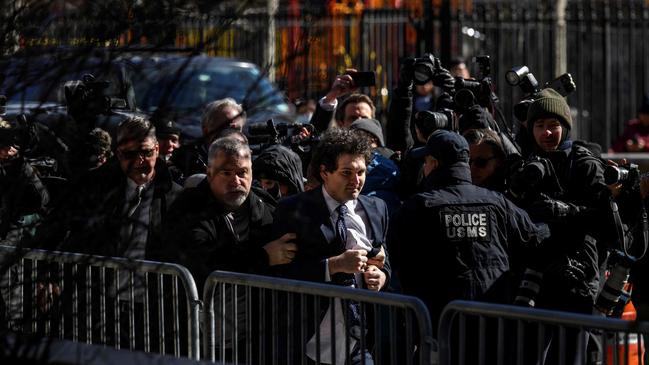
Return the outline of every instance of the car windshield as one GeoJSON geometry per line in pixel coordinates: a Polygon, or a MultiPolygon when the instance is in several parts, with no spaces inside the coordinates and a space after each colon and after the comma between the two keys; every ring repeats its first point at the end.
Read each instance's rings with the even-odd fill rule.
{"type": "Polygon", "coordinates": [[[134,74],[132,78],[138,105],[142,110],[151,112],[161,106],[172,109],[189,111],[202,109],[209,102],[227,97],[231,97],[245,106],[249,114],[253,113],[257,110],[270,109],[279,112],[287,112],[288,108],[281,95],[256,67],[243,63],[226,62],[217,59],[195,58],[188,61],[184,59],[177,59],[150,64],[143,66],[141,72],[134,74]]]}
{"type": "Polygon", "coordinates": [[[96,80],[109,81],[108,86],[104,89],[103,94],[108,96],[123,97],[124,83],[119,68],[108,63],[102,63],[95,60],[86,60],[76,63],[58,62],[50,58],[27,58],[7,60],[1,63],[0,82],[0,94],[6,96],[8,102],[21,104],[30,103],[46,103],[51,102],[65,105],[65,95],[64,86],[66,82],[78,80],[85,74],[92,74],[96,80]]]}

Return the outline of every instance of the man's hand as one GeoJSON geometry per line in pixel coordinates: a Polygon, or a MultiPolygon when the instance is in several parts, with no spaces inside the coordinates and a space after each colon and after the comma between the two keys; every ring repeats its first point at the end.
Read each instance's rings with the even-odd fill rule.
{"type": "Polygon", "coordinates": [[[270,242],[263,246],[264,250],[267,252],[269,259],[269,265],[272,266],[290,263],[295,257],[297,250],[297,246],[293,243],[288,242],[294,240],[297,236],[293,233],[287,233],[276,240],[270,242]]]}
{"type": "Polygon", "coordinates": [[[348,74],[351,72],[357,72],[357,69],[347,69],[345,74],[336,76],[336,78],[329,92],[325,96],[325,102],[330,104],[339,97],[353,92],[359,88],[354,85],[353,78],[348,74]]]}
{"type": "Polygon", "coordinates": [[[329,258],[328,262],[330,275],[338,273],[350,273],[350,274],[362,272],[365,267],[368,260],[367,255],[367,251],[362,249],[357,250],[347,250],[340,255],[329,258]]]}
{"type": "Polygon", "coordinates": [[[383,247],[381,247],[381,249],[377,255],[371,258],[368,258],[367,265],[373,265],[381,269],[384,267],[385,257],[385,252],[383,247]]]}
{"type": "Polygon", "coordinates": [[[414,70],[415,58],[409,57],[403,60],[400,67],[398,85],[402,88],[406,90],[410,90],[412,88],[414,75],[414,70]]]}
{"type": "Polygon", "coordinates": [[[382,289],[385,284],[386,280],[386,274],[382,271],[375,265],[368,265],[366,270],[363,274],[366,285],[368,289],[374,291],[378,291],[382,289]]]}
{"type": "Polygon", "coordinates": [[[451,94],[454,92],[455,83],[455,79],[448,70],[442,67],[440,62],[438,58],[435,58],[434,61],[435,69],[432,81],[435,86],[440,87],[444,91],[451,94]]]}
{"type": "Polygon", "coordinates": [[[552,199],[548,197],[544,197],[543,199],[533,202],[528,209],[528,213],[532,216],[543,221],[554,221],[574,216],[580,212],[580,208],[572,204],[563,202],[563,201],[552,199]]]}

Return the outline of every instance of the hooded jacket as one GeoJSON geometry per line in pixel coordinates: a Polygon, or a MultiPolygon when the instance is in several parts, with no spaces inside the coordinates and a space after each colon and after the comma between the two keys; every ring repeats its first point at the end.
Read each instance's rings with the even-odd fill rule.
{"type": "Polygon", "coordinates": [[[296,194],[304,191],[304,187],[302,163],[299,156],[294,152],[286,147],[279,145],[272,145],[264,150],[254,161],[252,167],[253,174],[255,179],[265,178],[277,181],[288,186],[290,195],[296,194]]]}

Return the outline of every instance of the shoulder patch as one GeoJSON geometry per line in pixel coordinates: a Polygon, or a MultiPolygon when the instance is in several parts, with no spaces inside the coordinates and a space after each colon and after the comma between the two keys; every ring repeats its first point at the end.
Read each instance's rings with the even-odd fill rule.
{"type": "Polygon", "coordinates": [[[489,212],[479,208],[474,208],[462,206],[449,206],[440,210],[440,225],[445,231],[446,238],[453,242],[466,241],[488,241],[491,239],[490,224],[491,219],[489,212]]]}

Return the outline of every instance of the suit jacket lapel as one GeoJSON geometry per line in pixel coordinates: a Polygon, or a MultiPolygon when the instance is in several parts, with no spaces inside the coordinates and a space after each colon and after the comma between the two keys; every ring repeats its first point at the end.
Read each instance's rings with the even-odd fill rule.
{"type": "Polygon", "coordinates": [[[321,222],[319,229],[322,234],[326,244],[331,243],[335,238],[335,231],[330,217],[330,213],[323,195],[322,187],[311,190],[314,203],[314,211],[317,215],[316,222],[321,222]]]}

